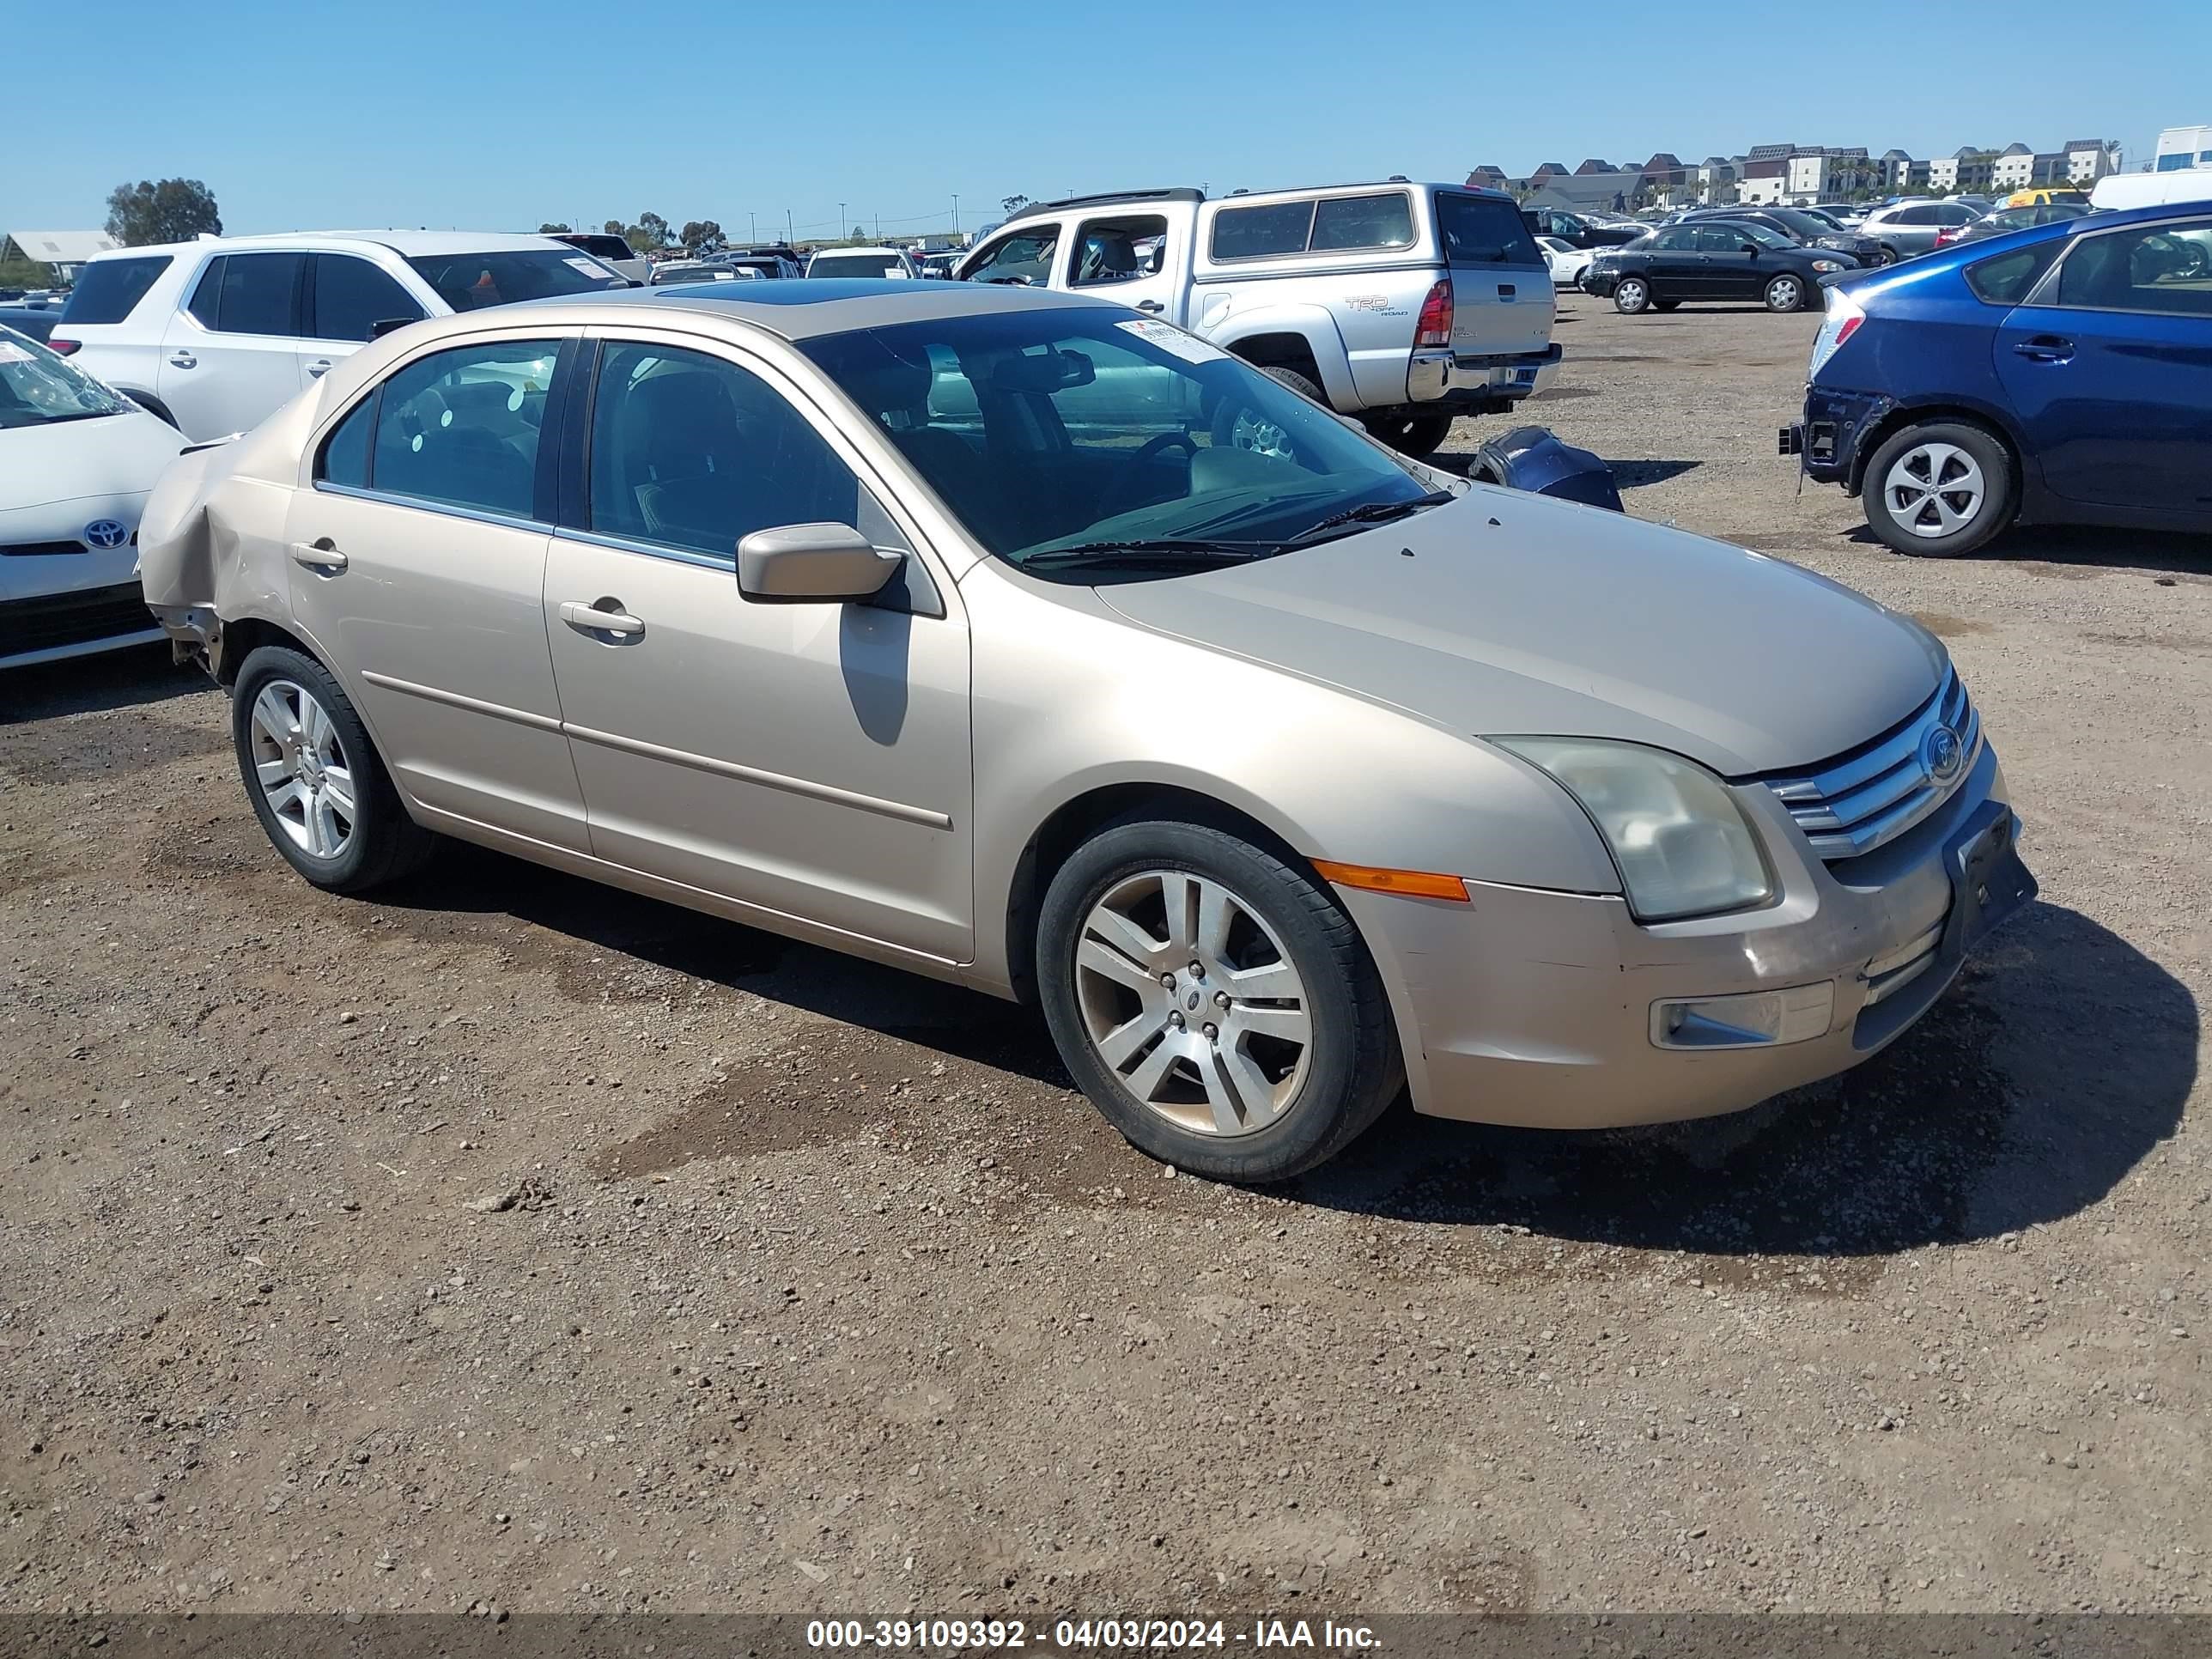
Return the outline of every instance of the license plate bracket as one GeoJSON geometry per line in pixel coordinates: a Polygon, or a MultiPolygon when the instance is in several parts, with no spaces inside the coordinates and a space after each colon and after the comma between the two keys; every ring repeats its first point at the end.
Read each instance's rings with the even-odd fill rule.
{"type": "Polygon", "coordinates": [[[1972,949],[1986,936],[2027,906],[2039,894],[2039,884],[2017,853],[2018,820],[2006,803],[1987,800],[1946,844],[1944,862],[1953,886],[1954,899],[1944,941],[1944,953],[1956,960],[1972,949]]]}

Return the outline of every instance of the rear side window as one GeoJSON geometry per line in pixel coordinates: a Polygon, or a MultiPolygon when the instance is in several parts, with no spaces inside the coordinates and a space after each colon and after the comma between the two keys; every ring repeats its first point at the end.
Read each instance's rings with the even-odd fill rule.
{"type": "Polygon", "coordinates": [[[1454,265],[1507,264],[1542,266],[1545,262],[1516,207],[1509,200],[1441,191],[1434,198],[1439,233],[1448,263],[1454,265]]]}
{"type": "Polygon", "coordinates": [[[1316,206],[1309,249],[1315,252],[1407,246],[1414,240],[1409,199],[1404,191],[1389,191],[1375,195],[1322,199],[1316,206]]]}
{"type": "Polygon", "coordinates": [[[370,441],[378,399],[373,395],[358,404],[338,425],[325,441],[315,473],[318,481],[356,489],[369,488],[370,441]]]}
{"type": "Polygon", "coordinates": [[[124,321],[172,262],[169,255],[93,260],[82,268],[59,317],[62,322],[77,324],[111,324],[124,321]]]}
{"type": "Polygon", "coordinates": [[[556,339],[477,343],[442,351],[408,364],[384,382],[376,398],[370,461],[371,486],[379,492],[520,519],[534,518],[537,463],[544,408],[560,347],[556,339]]]}
{"type": "Polygon", "coordinates": [[[1211,258],[1218,263],[1305,252],[1314,216],[1315,202],[1305,200],[1221,210],[1215,218],[1211,243],[1211,258]]]}
{"type": "Polygon", "coordinates": [[[223,274],[227,261],[226,258],[217,257],[210,261],[199,277],[185,308],[186,312],[204,327],[212,331],[216,327],[223,274]]]}
{"type": "Polygon", "coordinates": [[[2021,302],[2053,260],[2064,241],[2056,239],[1984,259],[1966,267],[1963,274],[1969,289],[1984,302],[1994,305],[2015,306],[2021,302]]]}
{"type": "Polygon", "coordinates": [[[388,274],[364,258],[346,255],[323,254],[316,256],[313,334],[319,338],[356,342],[369,340],[374,325],[383,321],[416,321],[424,315],[421,306],[388,274]]]}
{"type": "Polygon", "coordinates": [[[302,332],[297,323],[297,296],[307,256],[298,253],[229,254],[223,264],[216,329],[219,332],[295,337],[302,332]]]}

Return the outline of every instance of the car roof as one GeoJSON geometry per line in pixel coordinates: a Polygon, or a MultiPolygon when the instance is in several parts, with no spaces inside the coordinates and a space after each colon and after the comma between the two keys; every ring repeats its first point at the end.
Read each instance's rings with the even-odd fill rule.
{"type": "Polygon", "coordinates": [[[461,318],[483,325],[527,313],[567,314],[561,320],[587,323],[612,321],[610,312],[635,311],[643,321],[673,311],[721,322],[740,322],[794,342],[839,333],[941,318],[1043,309],[1121,309],[1109,302],[1081,295],[1006,285],[887,279],[804,278],[768,283],[719,282],[623,289],[536,301],[461,313],[461,318]]]}
{"type": "Polygon", "coordinates": [[[204,237],[187,242],[112,250],[95,256],[95,259],[215,252],[287,251],[296,248],[368,244],[386,247],[406,258],[438,256],[441,254],[561,250],[574,252],[574,249],[548,235],[491,232],[428,231],[396,229],[312,230],[246,236],[204,237]]]}
{"type": "Polygon", "coordinates": [[[846,256],[867,257],[903,257],[904,251],[884,246],[847,246],[818,250],[811,257],[816,258],[846,256]]]}

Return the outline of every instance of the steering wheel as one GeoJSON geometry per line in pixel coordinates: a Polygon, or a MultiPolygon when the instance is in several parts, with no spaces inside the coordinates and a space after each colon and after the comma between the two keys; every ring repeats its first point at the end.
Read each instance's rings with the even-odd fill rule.
{"type": "Polygon", "coordinates": [[[1195,456],[1197,447],[1187,431],[1171,430],[1154,435],[1127,458],[1109,478],[1094,504],[1093,514],[1100,518],[1110,516],[1106,510],[1134,475],[1167,447],[1178,444],[1195,456]]]}

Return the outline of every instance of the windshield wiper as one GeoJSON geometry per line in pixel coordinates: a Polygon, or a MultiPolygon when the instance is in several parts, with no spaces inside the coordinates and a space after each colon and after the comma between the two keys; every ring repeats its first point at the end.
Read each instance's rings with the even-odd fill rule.
{"type": "Polygon", "coordinates": [[[1159,538],[1093,542],[1044,550],[1018,560],[1021,568],[1032,569],[1100,565],[1149,565],[1195,568],[1246,562],[1270,556],[1277,547],[1272,543],[1183,538],[1159,538]]]}
{"type": "Polygon", "coordinates": [[[1365,503],[1331,515],[1284,541],[1281,544],[1286,548],[1306,545],[1317,539],[1328,539],[1326,533],[1346,526],[1388,522],[1432,507],[1442,506],[1458,498],[1449,491],[1437,490],[1407,501],[1365,503]]]}

